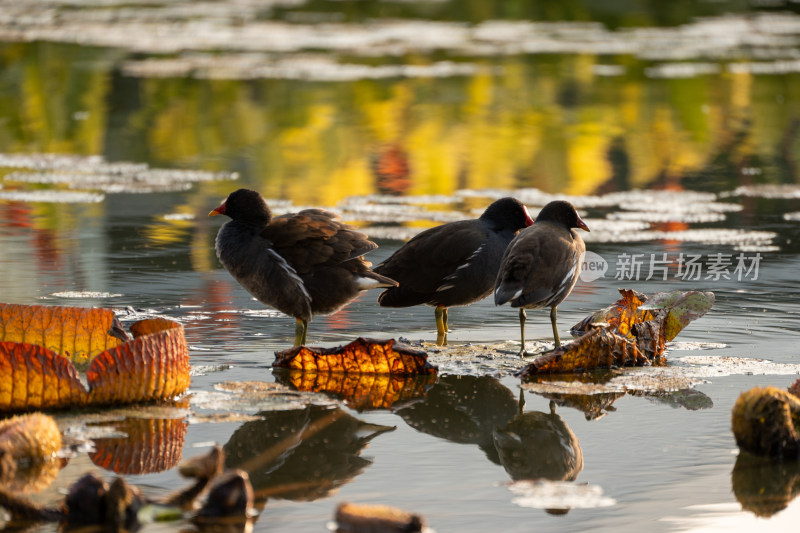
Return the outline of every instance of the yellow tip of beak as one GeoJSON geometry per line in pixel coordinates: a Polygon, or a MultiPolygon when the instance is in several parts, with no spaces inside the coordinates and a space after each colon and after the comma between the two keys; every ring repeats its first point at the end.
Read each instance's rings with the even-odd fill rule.
{"type": "Polygon", "coordinates": [[[215,209],[213,210],[211,210],[208,214],[208,216],[213,216],[220,215],[220,212],[215,209]]]}

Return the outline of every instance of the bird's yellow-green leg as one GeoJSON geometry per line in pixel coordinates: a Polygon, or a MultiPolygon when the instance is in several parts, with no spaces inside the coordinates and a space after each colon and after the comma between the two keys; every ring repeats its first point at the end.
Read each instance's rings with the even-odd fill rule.
{"type": "Polygon", "coordinates": [[[525,309],[521,307],[519,311],[519,316],[521,336],[521,348],[518,356],[523,357],[527,355],[527,352],[525,348],[525,334],[524,330],[526,318],[526,314],[525,309]]]}
{"type": "Polygon", "coordinates": [[[296,333],[295,337],[294,346],[300,346],[306,344],[306,339],[308,320],[296,319],[296,333]]]}
{"type": "Polygon", "coordinates": [[[447,333],[447,308],[441,305],[437,305],[435,309],[435,316],[437,328],[437,333],[440,337],[447,333]]]}
{"type": "Polygon", "coordinates": [[[553,332],[555,344],[555,348],[559,348],[561,345],[557,325],[557,307],[553,306],[551,309],[550,316],[553,332]]]}
{"type": "Polygon", "coordinates": [[[447,332],[447,308],[443,306],[437,306],[435,309],[435,315],[437,327],[437,345],[443,346],[447,344],[446,334],[447,332]]]}

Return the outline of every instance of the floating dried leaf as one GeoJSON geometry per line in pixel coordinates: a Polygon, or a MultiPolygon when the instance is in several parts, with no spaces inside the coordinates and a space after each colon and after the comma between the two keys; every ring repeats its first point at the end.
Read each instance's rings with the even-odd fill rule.
{"type": "Polygon", "coordinates": [[[54,418],[40,413],[33,413],[13,417],[0,421],[0,482],[5,490],[16,493],[31,493],[38,492],[48,486],[56,477],[62,466],[62,461],[54,456],[62,446],[61,434],[54,418]]]}
{"type": "Polygon", "coordinates": [[[67,307],[23,306],[10,304],[0,304],[0,361],[0,411],[69,407],[93,404],[128,403],[170,398],[185,391],[189,383],[189,368],[188,351],[181,324],[160,318],[144,320],[133,325],[135,339],[129,340],[111,310],[67,307]],[[76,368],[67,356],[82,363],[91,362],[87,372],[88,392],[79,380],[76,368]],[[43,346],[31,344],[25,341],[42,342],[43,346]]]}
{"type": "Polygon", "coordinates": [[[577,339],[538,357],[519,374],[524,381],[537,374],[548,373],[555,373],[574,372],[625,366],[640,366],[648,364],[648,360],[641,352],[634,341],[603,329],[594,329],[577,339]]]}
{"type": "Polygon", "coordinates": [[[0,411],[19,411],[29,409],[41,409],[85,405],[88,401],[88,394],[79,379],[77,370],[69,360],[52,351],[36,345],[24,343],[0,341],[0,411]]]}
{"type": "Polygon", "coordinates": [[[600,325],[606,329],[624,336],[629,336],[631,327],[634,323],[641,322],[643,317],[638,314],[639,307],[647,300],[647,296],[632,289],[618,289],[621,295],[620,299],[610,306],[595,312],[571,328],[572,331],[584,333],[600,325]]]}
{"type": "Polygon", "coordinates": [[[364,505],[345,502],[338,506],[335,517],[339,530],[343,533],[412,533],[421,532],[425,522],[421,516],[392,507],[380,505],[364,505]]]}
{"type": "Polygon", "coordinates": [[[673,340],[682,329],[691,322],[704,315],[713,305],[715,301],[715,296],[713,292],[687,291],[689,292],[674,291],[667,293],[657,293],[650,297],[638,310],[643,311],[649,311],[664,310],[668,313],[665,319],[664,333],[666,342],[673,340]]]}
{"type": "Polygon", "coordinates": [[[108,333],[115,325],[115,314],[110,309],[57,306],[21,305],[0,303],[0,340],[34,344],[68,358],[76,365],[85,367],[92,358],[103,351],[121,344],[120,339],[108,333]]]}
{"type": "Polygon", "coordinates": [[[276,353],[276,359],[272,366],[311,372],[321,372],[395,374],[405,375],[416,374],[435,374],[437,369],[428,363],[426,353],[391,339],[386,340],[357,338],[349,344],[333,348],[320,348],[300,346],[276,353]]]}
{"type": "Polygon", "coordinates": [[[787,391],[770,386],[765,387],[756,387],[740,394],[733,408],[732,417],[732,427],[735,439],[740,448],[756,455],[767,456],[775,458],[796,459],[800,458],[800,398],[787,391]]]}

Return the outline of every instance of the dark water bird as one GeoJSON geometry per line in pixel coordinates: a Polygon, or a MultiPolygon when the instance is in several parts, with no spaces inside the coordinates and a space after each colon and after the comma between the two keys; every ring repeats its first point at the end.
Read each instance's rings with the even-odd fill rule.
{"type": "Polygon", "coordinates": [[[308,209],[295,213],[273,217],[265,201],[257,191],[240,189],[230,194],[221,204],[210,212],[210,216],[224,214],[232,219],[220,228],[215,245],[218,258],[231,275],[251,294],[261,302],[295,318],[297,323],[295,345],[305,344],[308,324],[313,315],[333,313],[345,305],[363,290],[398,285],[394,280],[369,270],[371,265],[362,256],[377,247],[367,236],[336,220],[334,214],[318,209],[308,209]]]}
{"type": "Polygon", "coordinates": [[[503,253],[517,231],[533,223],[524,205],[514,198],[506,197],[493,202],[478,219],[466,220],[448,223],[424,231],[413,238],[382,263],[375,267],[374,271],[397,281],[399,285],[383,292],[377,300],[382,307],[406,307],[424,304],[435,307],[438,338],[440,344],[446,343],[447,324],[448,320],[447,311],[449,307],[470,304],[487,297],[492,291],[503,253]]]}
{"type": "Polygon", "coordinates": [[[526,317],[525,309],[551,308],[550,316],[556,348],[561,346],[557,326],[557,306],[566,299],[572,290],[580,274],[582,257],[585,251],[585,244],[575,228],[590,231],[571,203],[564,201],[553,201],[544,206],[533,224],[519,233],[506,249],[495,284],[495,302],[498,306],[510,301],[511,307],[518,307],[521,333],[521,347],[520,356],[526,356],[524,328],[526,317]]]}

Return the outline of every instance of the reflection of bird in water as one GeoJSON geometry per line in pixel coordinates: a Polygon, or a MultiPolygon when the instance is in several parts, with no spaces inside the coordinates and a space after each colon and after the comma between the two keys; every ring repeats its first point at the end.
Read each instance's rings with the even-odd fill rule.
{"type": "Polygon", "coordinates": [[[240,468],[248,472],[257,500],[264,501],[268,496],[303,501],[310,501],[329,495],[331,491],[348,482],[371,464],[371,460],[360,457],[359,453],[374,437],[396,428],[366,423],[350,415],[343,409],[312,405],[304,409],[264,412],[260,413],[260,420],[245,423],[236,430],[224,447],[227,458],[226,465],[230,468],[240,468]]]}
{"type": "Polygon", "coordinates": [[[390,257],[375,267],[374,271],[398,282],[399,286],[387,289],[379,296],[378,301],[382,307],[407,307],[425,304],[434,307],[437,326],[437,342],[445,345],[448,325],[448,307],[468,305],[482,299],[491,294],[503,254],[517,231],[533,223],[524,205],[514,198],[507,197],[494,201],[478,219],[456,221],[431,228],[417,235],[399,249],[390,257]]]}
{"type": "Polygon", "coordinates": [[[395,282],[370,270],[363,256],[378,246],[363,234],[337,221],[331,213],[318,209],[307,209],[297,213],[273,217],[267,204],[258,192],[239,188],[208,215],[224,214],[232,219],[220,228],[216,241],[216,252],[221,263],[244,288],[261,302],[295,318],[297,322],[295,345],[305,344],[308,324],[314,314],[327,314],[335,312],[366,289],[397,286],[395,282]]]}
{"type": "Polygon", "coordinates": [[[513,393],[496,379],[488,376],[458,376],[451,375],[440,377],[438,381],[428,392],[425,398],[395,411],[408,425],[421,432],[458,443],[477,444],[492,462],[499,464],[500,460],[494,447],[492,434],[495,428],[505,426],[518,412],[518,402],[513,393]]]}
{"type": "Polygon", "coordinates": [[[494,443],[499,453],[500,461],[513,480],[544,479],[554,481],[573,481],[583,469],[583,456],[578,439],[565,422],[556,412],[555,402],[550,401],[550,413],[532,411],[519,414],[502,428],[498,428],[494,433],[494,443]]]}

